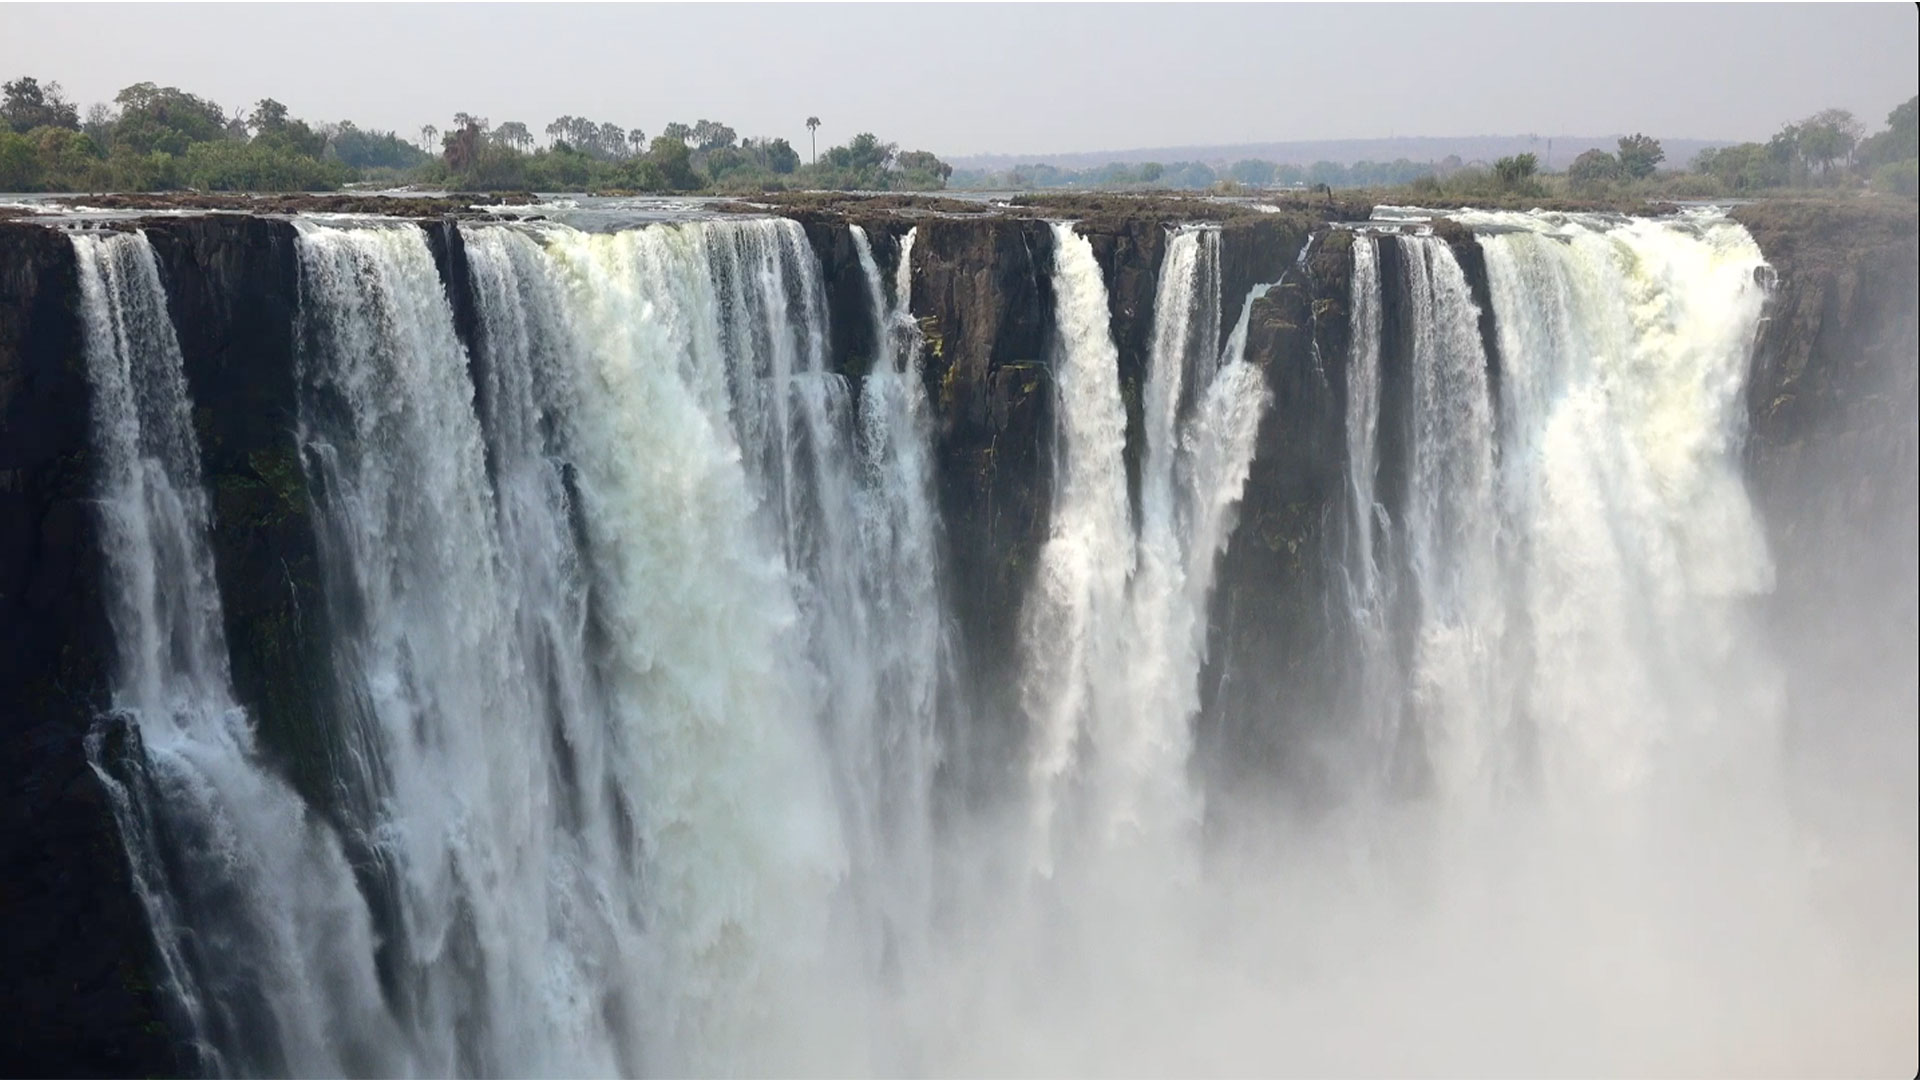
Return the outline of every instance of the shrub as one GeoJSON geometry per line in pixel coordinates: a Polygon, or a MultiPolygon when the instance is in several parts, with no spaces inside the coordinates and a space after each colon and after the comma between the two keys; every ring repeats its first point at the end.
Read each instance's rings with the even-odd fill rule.
{"type": "Polygon", "coordinates": [[[1885,164],[1876,169],[1873,176],[1873,185],[1882,191],[1914,198],[1920,191],[1920,159],[1909,158],[1904,160],[1885,164]]]}

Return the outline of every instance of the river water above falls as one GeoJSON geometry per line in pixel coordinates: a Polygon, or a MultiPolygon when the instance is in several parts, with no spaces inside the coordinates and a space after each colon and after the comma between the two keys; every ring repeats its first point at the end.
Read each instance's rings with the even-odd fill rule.
{"type": "Polygon", "coordinates": [[[1280,677],[1290,658],[1229,670],[1211,650],[1226,606],[1267,604],[1218,573],[1229,544],[1262,525],[1239,512],[1279,383],[1249,347],[1249,314],[1275,283],[1230,296],[1220,228],[1182,225],[1164,234],[1139,377],[1122,362],[1108,282],[1087,236],[1056,222],[1047,262],[1050,505],[993,686],[967,658],[937,464],[944,389],[916,311],[916,229],[849,226],[864,323],[835,334],[825,270],[803,226],[784,219],[678,220],[594,233],[551,221],[460,223],[465,279],[451,292],[427,231],[409,224],[297,220],[297,451],[313,519],[325,632],[313,677],[327,730],[303,736],[325,780],[296,784],[234,694],[191,398],[161,276],[144,234],[75,232],[115,659],[111,712],[138,735],[129,754],[92,742],[154,937],[174,1020],[209,1073],[308,1075],[680,1075],[726,1073],[1848,1073],[1883,1063],[1915,1002],[1911,969],[1861,963],[1862,951],[1915,950],[1911,923],[1864,947],[1823,883],[1850,856],[1795,820],[1783,756],[1784,688],[1759,615],[1776,571],[1743,475],[1746,376],[1766,297],[1762,253],[1740,225],[1703,213],[1661,220],[1463,213],[1486,283],[1478,298],[1453,241],[1409,226],[1319,234],[1351,254],[1344,355],[1312,356],[1342,387],[1337,545],[1269,556],[1327,561],[1324,617],[1346,640],[1318,730],[1335,795],[1291,797],[1232,741],[1203,753],[1196,734],[1226,689],[1280,677]],[[1012,731],[1018,764],[975,784],[969,731],[1012,731]]]}

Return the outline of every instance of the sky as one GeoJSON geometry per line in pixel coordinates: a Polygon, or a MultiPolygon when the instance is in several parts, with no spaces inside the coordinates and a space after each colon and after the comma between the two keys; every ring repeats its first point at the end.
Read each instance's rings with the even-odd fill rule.
{"type": "Polygon", "coordinates": [[[1641,130],[1664,138],[1764,139],[1784,123],[1829,106],[1851,109],[1872,131],[1920,82],[1920,17],[1911,3],[1845,5],[999,5],[871,4],[837,5],[44,5],[0,4],[0,79],[25,74],[59,82],[83,108],[139,80],[178,86],[234,109],[271,95],[308,121],[346,120],[415,137],[425,122],[445,127],[456,110],[540,129],[566,113],[656,133],[669,120],[717,119],[746,135],[784,136],[805,150],[807,115],[819,115],[822,148],[862,131],[952,157],[1326,139],[1533,133],[1599,135],[1641,130]]]}

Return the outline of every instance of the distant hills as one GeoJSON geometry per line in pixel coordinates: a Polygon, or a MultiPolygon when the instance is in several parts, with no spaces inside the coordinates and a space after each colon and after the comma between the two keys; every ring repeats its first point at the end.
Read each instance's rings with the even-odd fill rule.
{"type": "MultiPolygon", "coordinates": [[[[1000,171],[1027,164],[1047,164],[1064,169],[1085,169],[1113,163],[1199,161],[1217,166],[1243,160],[1263,160],[1275,163],[1306,166],[1323,161],[1346,165],[1361,161],[1388,162],[1401,158],[1417,162],[1438,162],[1455,155],[1464,163],[1491,162],[1500,157],[1530,152],[1540,157],[1542,169],[1562,169],[1580,153],[1596,148],[1614,151],[1619,136],[1583,136],[1484,135],[1452,137],[1401,137],[1164,147],[1069,153],[1011,154],[980,154],[945,158],[957,169],[1000,171]]],[[[1668,167],[1685,166],[1703,149],[1731,145],[1735,140],[1661,138],[1668,167]]]]}

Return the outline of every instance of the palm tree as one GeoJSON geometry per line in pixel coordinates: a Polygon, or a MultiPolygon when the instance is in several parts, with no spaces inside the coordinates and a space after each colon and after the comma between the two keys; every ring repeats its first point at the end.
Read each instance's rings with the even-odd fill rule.
{"type": "Polygon", "coordinates": [[[627,134],[628,140],[632,147],[632,153],[639,156],[645,149],[645,136],[643,130],[639,127],[634,127],[627,134]]]}
{"type": "Polygon", "coordinates": [[[433,153],[433,141],[439,130],[433,124],[426,124],[420,130],[423,149],[429,154],[433,153]]]}
{"type": "Polygon", "coordinates": [[[817,143],[815,137],[815,132],[822,122],[817,116],[809,116],[806,121],[810,136],[810,148],[812,152],[813,163],[817,166],[817,143]]]}

